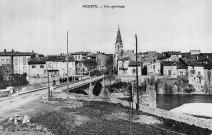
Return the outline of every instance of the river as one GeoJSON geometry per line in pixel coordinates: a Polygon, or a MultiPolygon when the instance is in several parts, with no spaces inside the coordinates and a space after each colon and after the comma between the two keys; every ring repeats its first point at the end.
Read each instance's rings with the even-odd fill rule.
{"type": "Polygon", "coordinates": [[[174,108],[178,107],[186,103],[212,103],[212,95],[208,96],[210,95],[157,95],[156,102],[157,100],[157,108],[168,110],[170,110],[174,108]]]}

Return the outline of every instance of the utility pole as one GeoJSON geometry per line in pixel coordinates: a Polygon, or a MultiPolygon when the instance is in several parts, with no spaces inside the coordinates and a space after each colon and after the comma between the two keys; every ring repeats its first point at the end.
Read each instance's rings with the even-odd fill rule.
{"type": "Polygon", "coordinates": [[[48,80],[48,101],[50,101],[50,93],[49,80],[49,72],[47,68],[48,80]]]}
{"type": "Polygon", "coordinates": [[[136,109],[139,110],[139,96],[138,83],[138,67],[137,62],[138,64],[137,55],[137,34],[135,34],[136,44],[136,82],[137,96],[137,100],[136,109]]]}
{"type": "Polygon", "coordinates": [[[133,106],[133,102],[134,98],[133,100],[134,94],[134,87],[133,89],[134,85],[134,82],[132,80],[131,84],[131,88],[132,87],[130,91],[131,96],[130,94],[131,98],[130,96],[131,100],[130,98],[132,105],[132,111],[131,109],[132,112],[131,113],[133,118],[133,108],[134,110],[133,106]]]}
{"type": "Polygon", "coordinates": [[[67,93],[68,91],[68,83],[69,79],[68,81],[69,77],[69,70],[68,72],[69,64],[69,60],[68,47],[68,30],[67,33],[67,93]]]}

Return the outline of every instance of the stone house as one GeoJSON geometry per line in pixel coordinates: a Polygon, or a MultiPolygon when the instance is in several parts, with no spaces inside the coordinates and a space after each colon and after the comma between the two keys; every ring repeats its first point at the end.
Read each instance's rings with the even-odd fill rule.
{"type": "Polygon", "coordinates": [[[168,57],[168,58],[172,56],[177,56],[175,57],[181,58],[182,56],[181,52],[179,51],[169,51],[165,52],[162,52],[162,55],[168,57]]]}
{"type": "Polygon", "coordinates": [[[205,75],[204,65],[200,63],[195,62],[193,61],[194,62],[190,62],[188,63],[187,61],[188,69],[188,76],[189,84],[192,84],[194,86],[195,90],[195,92],[198,92],[203,91],[204,83],[204,78],[205,80],[204,73],[205,75]]]}
{"type": "Polygon", "coordinates": [[[204,90],[205,94],[212,94],[212,65],[206,65],[204,69],[204,75],[205,79],[203,80],[205,80],[204,85],[204,90]]]}
{"type": "Polygon", "coordinates": [[[47,76],[46,63],[44,60],[32,60],[34,61],[30,60],[28,63],[29,67],[29,76],[34,77],[46,77],[47,76]]]}
{"type": "Polygon", "coordinates": [[[177,64],[177,76],[184,76],[188,75],[188,68],[186,64],[184,62],[180,61],[175,63],[177,64]]]}
{"type": "Polygon", "coordinates": [[[8,51],[5,49],[4,48],[4,52],[0,52],[0,66],[6,64],[7,64],[11,65],[12,69],[12,73],[24,74],[23,73],[29,74],[29,67],[28,62],[31,57],[38,57],[40,56],[32,51],[33,52],[22,52],[14,51],[12,48],[12,51],[8,51]]]}
{"type": "MultiPolygon", "coordinates": [[[[128,70],[128,75],[131,75],[135,76],[136,74],[136,61],[130,61],[128,65],[128,69],[127,72],[128,70]]],[[[139,62],[137,63],[138,69],[138,75],[141,75],[141,66],[139,62]]]]}
{"type": "MultiPolygon", "coordinates": [[[[32,76],[43,77],[47,77],[48,75],[47,71],[49,71],[49,75],[52,76],[58,76],[65,77],[67,74],[67,58],[64,56],[49,56],[42,58],[38,58],[32,59],[28,62],[29,66],[29,75],[32,76]]],[[[74,59],[71,57],[69,57],[69,76],[74,75],[76,74],[75,69],[76,68],[74,59]]]]}
{"type": "Polygon", "coordinates": [[[176,62],[170,61],[161,61],[162,68],[161,71],[161,75],[165,76],[163,77],[172,78],[177,78],[178,75],[177,66],[176,62]]]}
{"type": "Polygon", "coordinates": [[[97,52],[96,56],[97,68],[99,70],[106,70],[106,66],[107,56],[105,53],[97,52]]]}
{"type": "MultiPolygon", "coordinates": [[[[118,75],[134,75],[132,76],[136,75],[136,61],[131,60],[127,57],[125,58],[119,59],[118,62],[118,75]]],[[[140,62],[137,63],[138,69],[138,75],[141,75],[141,67],[140,62]]]]}
{"type": "Polygon", "coordinates": [[[161,75],[161,62],[159,61],[157,61],[148,65],[147,66],[147,75],[161,75]]]}
{"type": "Polygon", "coordinates": [[[128,67],[130,60],[127,56],[126,58],[118,59],[118,75],[128,75],[128,67]]]}

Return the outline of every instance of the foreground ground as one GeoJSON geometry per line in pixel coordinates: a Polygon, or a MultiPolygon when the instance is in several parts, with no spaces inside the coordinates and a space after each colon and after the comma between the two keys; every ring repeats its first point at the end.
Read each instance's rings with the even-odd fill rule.
{"type": "Polygon", "coordinates": [[[16,125],[3,121],[0,122],[4,126],[4,130],[0,130],[0,134],[12,135],[29,134],[39,134],[70,135],[74,134],[85,135],[126,135],[130,134],[137,135],[165,135],[188,134],[210,134],[210,131],[185,125],[179,126],[179,123],[169,121],[153,116],[140,112],[133,112],[138,116],[131,119],[131,109],[124,107],[120,104],[116,104],[103,102],[95,102],[68,100],[64,100],[47,102],[39,97],[38,99],[27,103],[27,104],[11,110],[1,115],[2,119],[13,116],[17,114],[21,116],[27,115],[31,117],[30,124],[26,125],[16,125]],[[185,126],[186,130],[180,130],[185,126]]]}

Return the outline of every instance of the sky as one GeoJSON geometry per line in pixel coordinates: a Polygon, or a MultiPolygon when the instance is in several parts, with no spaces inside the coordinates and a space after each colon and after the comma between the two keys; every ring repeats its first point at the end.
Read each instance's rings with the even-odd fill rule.
{"type": "Polygon", "coordinates": [[[138,52],[152,51],[156,51],[160,52],[165,51],[179,51],[186,52],[199,49],[203,52],[212,52],[212,0],[20,0],[0,0],[0,51],[6,50],[24,51],[28,52],[33,50],[38,53],[47,54],[55,54],[66,53],[67,37],[67,32],[68,30],[69,52],[82,51],[88,51],[95,52],[99,51],[107,53],[115,53],[115,43],[118,27],[119,24],[121,33],[124,49],[135,49],[135,34],[137,34],[138,40],[138,52]],[[115,5],[126,6],[123,8],[104,8],[104,5],[111,6],[115,5]],[[84,8],[83,5],[98,5],[99,8],[84,8]]]}

